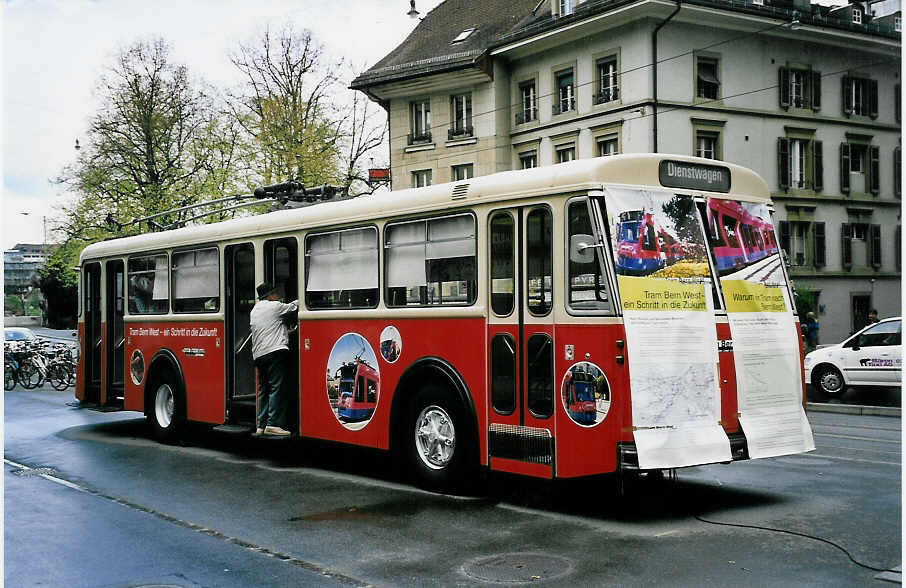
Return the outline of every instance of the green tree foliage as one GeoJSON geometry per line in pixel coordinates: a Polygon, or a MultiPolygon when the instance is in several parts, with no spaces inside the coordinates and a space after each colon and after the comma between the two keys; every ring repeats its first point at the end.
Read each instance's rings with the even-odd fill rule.
{"type": "MultiPolygon", "coordinates": [[[[73,245],[64,245],[54,249],[48,257],[45,264],[39,272],[40,277],[38,284],[45,299],[45,309],[47,325],[52,328],[74,328],[76,323],[78,298],[77,275],[73,268],[73,245]]],[[[77,261],[78,252],[75,256],[77,261]]]]}
{"type": "MultiPolygon", "coordinates": [[[[79,196],[68,208],[58,228],[68,240],[90,242],[123,233],[113,221],[124,223],[134,218],[213,198],[237,187],[235,171],[238,161],[240,129],[221,111],[216,110],[212,90],[192,81],[185,66],[170,62],[169,47],[162,39],[137,42],[119,52],[100,77],[96,90],[101,106],[90,119],[85,140],[76,162],[62,171],[59,181],[79,196]]],[[[178,219],[166,218],[161,224],[178,219]]]]}

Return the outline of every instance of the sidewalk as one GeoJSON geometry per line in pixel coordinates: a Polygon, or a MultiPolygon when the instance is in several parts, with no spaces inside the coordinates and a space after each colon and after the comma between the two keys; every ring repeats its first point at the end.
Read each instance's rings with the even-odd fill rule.
{"type": "Polygon", "coordinates": [[[887,407],[860,405],[832,404],[828,403],[807,402],[807,410],[810,412],[823,412],[841,414],[847,414],[869,416],[888,416],[901,418],[901,407],[887,407]]]}

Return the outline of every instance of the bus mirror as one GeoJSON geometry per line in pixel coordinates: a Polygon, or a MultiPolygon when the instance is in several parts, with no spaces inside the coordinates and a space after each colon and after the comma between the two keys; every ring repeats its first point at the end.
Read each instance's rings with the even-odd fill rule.
{"type": "Polygon", "coordinates": [[[594,249],[597,245],[593,236],[585,234],[577,234],[570,237],[570,253],[569,257],[571,262],[578,263],[590,263],[594,261],[594,249]]]}

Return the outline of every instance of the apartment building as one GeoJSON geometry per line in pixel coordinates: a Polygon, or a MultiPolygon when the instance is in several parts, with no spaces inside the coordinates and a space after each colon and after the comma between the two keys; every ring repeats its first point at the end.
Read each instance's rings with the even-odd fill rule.
{"type": "Polygon", "coordinates": [[[428,14],[401,45],[357,78],[352,85],[386,108],[390,122],[391,180],[394,189],[468,179],[472,176],[618,153],[647,152],[690,154],[742,164],[759,172],[772,188],[781,243],[789,262],[801,312],[812,310],[819,315],[822,342],[836,342],[865,323],[871,307],[884,316],[901,314],[901,54],[899,1],[857,2],[838,7],[766,0],[447,0],[428,14]]]}

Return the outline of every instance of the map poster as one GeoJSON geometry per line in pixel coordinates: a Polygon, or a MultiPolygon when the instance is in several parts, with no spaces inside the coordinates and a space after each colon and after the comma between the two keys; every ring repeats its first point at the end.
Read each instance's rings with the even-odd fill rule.
{"type": "Polygon", "coordinates": [[[779,250],[776,243],[767,205],[714,199],[708,199],[708,220],[712,249],[717,260],[733,343],[739,420],[746,438],[750,458],[771,457],[814,450],[813,436],[801,403],[802,386],[798,337],[788,290],[783,275],[779,250]]]}
{"type": "Polygon", "coordinates": [[[633,433],[641,469],[665,469],[732,460],[729,441],[720,424],[720,397],[717,366],[717,344],[711,294],[710,270],[707,262],[704,236],[691,198],[665,192],[625,189],[608,189],[606,201],[618,276],[618,284],[626,332],[630,381],[633,433]]]}

